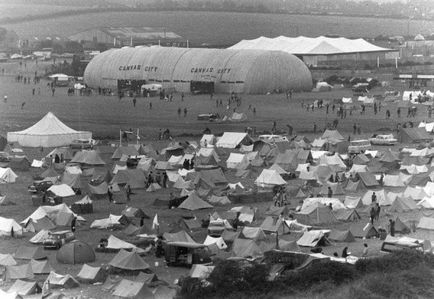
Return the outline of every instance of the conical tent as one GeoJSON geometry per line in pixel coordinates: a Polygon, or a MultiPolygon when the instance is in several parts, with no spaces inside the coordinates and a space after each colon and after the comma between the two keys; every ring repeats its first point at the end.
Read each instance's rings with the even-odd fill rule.
{"type": "Polygon", "coordinates": [[[411,232],[410,228],[398,217],[396,217],[395,222],[395,232],[403,234],[407,234],[411,232]]]}
{"type": "Polygon", "coordinates": [[[393,202],[389,209],[389,212],[400,212],[398,213],[406,212],[419,209],[420,208],[413,199],[409,198],[407,198],[397,197],[393,202]]]}
{"type": "Polygon", "coordinates": [[[121,269],[124,270],[133,270],[143,271],[149,268],[149,265],[141,258],[137,252],[133,250],[130,252],[126,251],[122,249],[119,252],[109,263],[109,265],[115,268],[121,269]]]}
{"type": "Polygon", "coordinates": [[[57,253],[56,258],[58,262],[66,264],[79,264],[91,262],[95,261],[95,253],[91,246],[81,241],[75,240],[67,244],[63,245],[57,253]]]}
{"type": "Polygon", "coordinates": [[[279,185],[286,185],[286,182],[280,175],[276,170],[270,169],[263,169],[263,170],[259,176],[255,181],[255,184],[260,187],[266,187],[270,188],[279,185]]]}
{"type": "Polygon", "coordinates": [[[114,159],[120,159],[123,155],[130,156],[136,156],[140,155],[136,148],[133,146],[121,146],[116,149],[111,158],[114,159]]]}
{"type": "Polygon", "coordinates": [[[97,151],[93,150],[83,150],[81,151],[76,153],[72,160],[71,159],[71,163],[77,163],[87,165],[104,165],[106,164],[99,155],[97,151]]]}
{"type": "Polygon", "coordinates": [[[255,242],[255,240],[247,239],[240,239],[238,238],[234,240],[232,247],[232,251],[235,257],[253,257],[262,256],[263,252],[255,242]]]}
{"type": "Polygon", "coordinates": [[[213,206],[209,204],[200,198],[199,197],[196,193],[192,193],[177,207],[179,208],[189,210],[195,210],[204,209],[213,208],[213,206]]]}
{"type": "Polygon", "coordinates": [[[32,126],[22,131],[16,132],[8,132],[7,136],[8,142],[18,142],[21,146],[32,147],[55,147],[69,145],[71,144],[73,140],[82,139],[92,139],[92,133],[85,131],[77,131],[70,128],[63,123],[52,113],[48,112],[41,120],[32,126]]]}

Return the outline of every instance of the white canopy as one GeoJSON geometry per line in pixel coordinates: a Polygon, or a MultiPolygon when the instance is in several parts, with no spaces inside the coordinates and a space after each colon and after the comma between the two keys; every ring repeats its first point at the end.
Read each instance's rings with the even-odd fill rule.
{"type": "Polygon", "coordinates": [[[339,38],[332,38],[321,36],[314,38],[301,36],[293,38],[289,37],[281,36],[274,38],[261,37],[251,40],[243,40],[228,49],[249,49],[266,50],[283,51],[291,54],[300,55],[324,55],[345,54],[354,53],[377,52],[388,52],[393,50],[379,47],[370,43],[363,39],[349,39],[341,37],[339,38]]]}
{"type": "Polygon", "coordinates": [[[36,147],[53,147],[69,145],[71,144],[73,140],[82,139],[92,139],[92,133],[87,131],[77,131],[70,128],[63,123],[52,113],[48,112],[41,120],[32,126],[22,131],[14,132],[7,132],[7,142],[18,142],[21,146],[36,147]]]}

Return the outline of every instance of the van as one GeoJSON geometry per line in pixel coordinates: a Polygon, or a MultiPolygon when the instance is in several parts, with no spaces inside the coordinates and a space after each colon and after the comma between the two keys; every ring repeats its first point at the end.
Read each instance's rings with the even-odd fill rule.
{"type": "Polygon", "coordinates": [[[194,264],[203,264],[211,262],[211,253],[208,247],[202,244],[185,242],[166,242],[164,250],[165,256],[165,260],[168,266],[179,266],[190,267],[194,264]]]}

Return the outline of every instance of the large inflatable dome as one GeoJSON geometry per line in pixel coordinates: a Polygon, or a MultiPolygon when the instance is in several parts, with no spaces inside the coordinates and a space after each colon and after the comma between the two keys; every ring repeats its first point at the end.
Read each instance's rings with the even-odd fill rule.
{"type": "Polygon", "coordinates": [[[113,90],[120,90],[125,86],[141,86],[145,84],[160,84],[164,88],[170,88],[178,92],[193,92],[203,87],[216,93],[227,93],[264,94],[270,92],[291,90],[296,91],[306,91],[312,89],[312,76],[306,65],[296,56],[281,51],[214,49],[149,47],[126,47],[119,49],[111,49],[100,54],[91,60],[84,73],[84,80],[87,85],[94,88],[109,88],[113,90]]]}

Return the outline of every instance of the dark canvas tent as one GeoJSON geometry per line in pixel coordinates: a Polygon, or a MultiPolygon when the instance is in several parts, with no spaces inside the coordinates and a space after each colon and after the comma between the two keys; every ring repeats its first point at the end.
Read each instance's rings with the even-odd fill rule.
{"type": "Polygon", "coordinates": [[[136,148],[133,146],[121,146],[116,149],[111,158],[116,160],[120,159],[123,155],[128,156],[136,156],[140,155],[136,148]]]}
{"type": "Polygon", "coordinates": [[[377,230],[373,225],[369,224],[369,225],[365,227],[363,224],[360,223],[358,224],[351,225],[350,230],[353,235],[353,236],[361,238],[367,238],[367,239],[380,236],[377,230]]]}
{"type": "Polygon", "coordinates": [[[123,185],[128,184],[133,189],[141,189],[145,188],[145,176],[143,172],[139,169],[129,169],[125,170],[119,170],[112,179],[111,184],[123,185]]]}
{"type": "Polygon", "coordinates": [[[419,207],[413,199],[409,198],[407,198],[397,197],[393,202],[389,209],[389,212],[397,212],[399,213],[406,212],[419,209],[419,207]]]}
{"type": "Polygon", "coordinates": [[[29,170],[31,165],[31,164],[27,157],[12,157],[11,159],[10,157],[9,167],[14,170],[25,171],[29,170]]]}
{"type": "Polygon", "coordinates": [[[228,181],[223,172],[220,168],[215,169],[201,170],[197,176],[195,178],[193,182],[196,186],[198,184],[200,180],[202,180],[211,187],[226,186],[228,182],[228,181]]]}
{"type": "Polygon", "coordinates": [[[7,144],[7,140],[4,136],[0,135],[0,151],[3,151],[5,148],[7,144]]]}
{"type": "Polygon", "coordinates": [[[106,280],[107,276],[107,272],[100,267],[93,267],[86,264],[84,264],[81,269],[77,276],[78,281],[82,282],[83,283],[89,283],[91,284],[99,282],[103,282],[106,280]]]}
{"type": "Polygon", "coordinates": [[[353,235],[350,230],[346,230],[342,231],[338,230],[333,230],[329,233],[328,238],[329,240],[339,242],[354,242],[355,240],[354,236],[353,235]]]}
{"type": "Polygon", "coordinates": [[[175,233],[171,233],[165,232],[163,235],[164,240],[165,240],[168,242],[179,242],[196,243],[192,238],[186,231],[182,230],[180,231],[175,233]]]}
{"type": "Polygon", "coordinates": [[[18,279],[19,280],[16,280],[14,284],[9,288],[8,293],[12,293],[15,292],[20,295],[23,296],[35,294],[41,292],[41,288],[36,281],[26,281],[18,279]]]}
{"type": "Polygon", "coordinates": [[[49,274],[52,270],[52,268],[48,261],[49,260],[31,260],[30,263],[32,270],[34,274],[49,274]]]}
{"type": "Polygon", "coordinates": [[[105,168],[94,168],[94,172],[93,172],[91,180],[94,181],[103,182],[103,181],[107,182],[107,183],[111,181],[112,177],[112,176],[109,170],[105,168]]]}
{"type": "Polygon", "coordinates": [[[401,128],[398,135],[398,139],[400,143],[408,143],[406,144],[413,143],[418,143],[430,141],[432,140],[432,137],[426,132],[425,128],[401,128]]]}
{"type": "Polygon", "coordinates": [[[25,228],[29,231],[34,232],[38,232],[42,230],[50,230],[56,228],[56,226],[52,220],[46,216],[36,220],[32,219],[31,218],[25,226],[25,228]]]}
{"type": "Polygon", "coordinates": [[[123,270],[132,271],[143,271],[149,269],[149,265],[143,260],[135,250],[132,250],[131,252],[121,249],[118,253],[109,263],[110,266],[114,268],[123,270]]]}
{"type": "Polygon", "coordinates": [[[369,172],[360,172],[362,173],[358,173],[365,187],[370,188],[374,187],[379,185],[378,181],[376,180],[375,175],[369,172]]]}
{"type": "Polygon", "coordinates": [[[77,152],[71,161],[71,163],[77,163],[87,165],[105,165],[105,163],[99,155],[97,151],[95,150],[83,150],[78,152],[77,152]]]}
{"type": "Polygon", "coordinates": [[[235,257],[251,257],[262,256],[263,252],[255,242],[255,240],[247,239],[242,239],[238,238],[234,240],[232,247],[232,251],[235,257]]]}
{"type": "Polygon", "coordinates": [[[398,217],[396,217],[395,222],[395,232],[397,232],[403,234],[407,234],[411,232],[410,228],[398,217]]]}
{"type": "Polygon", "coordinates": [[[209,204],[200,198],[196,193],[196,192],[191,193],[188,197],[177,207],[181,209],[191,210],[195,210],[213,208],[213,206],[209,204]]]}
{"type": "Polygon", "coordinates": [[[97,185],[89,184],[88,185],[89,190],[91,194],[98,196],[107,195],[108,190],[108,186],[107,182],[103,181],[103,182],[97,185]]]}
{"type": "Polygon", "coordinates": [[[320,190],[320,194],[324,194],[324,195],[328,194],[328,187],[330,187],[333,193],[333,195],[343,195],[344,193],[344,192],[340,183],[334,183],[328,182],[322,186],[320,190]]]}
{"type": "Polygon", "coordinates": [[[113,293],[112,293],[115,298],[141,299],[153,299],[154,297],[152,291],[148,288],[144,282],[133,281],[125,279],[123,279],[114,289],[113,293]]]}
{"type": "Polygon", "coordinates": [[[57,253],[56,258],[58,262],[66,264],[79,264],[91,262],[95,261],[95,253],[91,246],[79,240],[75,240],[67,244],[63,245],[57,253]]]}
{"type": "Polygon", "coordinates": [[[357,211],[354,209],[340,209],[333,212],[336,218],[340,221],[348,222],[352,222],[360,220],[361,218],[357,211]]]}
{"type": "Polygon", "coordinates": [[[31,279],[34,277],[31,266],[30,264],[25,264],[21,265],[16,265],[6,266],[6,279],[8,280],[21,279],[31,279]]]}
{"type": "Polygon", "coordinates": [[[41,247],[21,245],[16,251],[15,254],[15,258],[20,259],[24,259],[29,260],[33,259],[37,260],[46,258],[47,256],[41,247]]]}
{"type": "Polygon", "coordinates": [[[81,181],[80,179],[81,175],[79,174],[73,174],[66,172],[64,172],[61,179],[61,183],[69,186],[72,188],[81,188],[81,181]]]}
{"type": "Polygon", "coordinates": [[[42,178],[53,177],[57,177],[60,175],[53,169],[55,168],[50,167],[40,174],[40,175],[42,178]]]}

